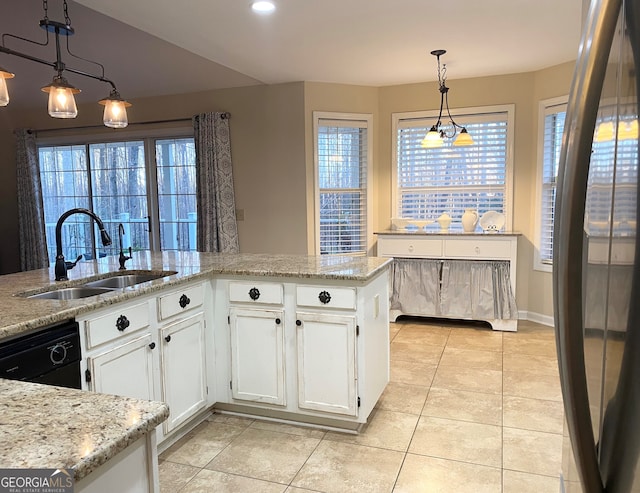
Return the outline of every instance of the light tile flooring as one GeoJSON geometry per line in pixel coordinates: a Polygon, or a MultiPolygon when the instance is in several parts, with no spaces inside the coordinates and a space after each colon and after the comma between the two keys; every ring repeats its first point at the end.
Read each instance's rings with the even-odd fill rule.
{"type": "Polygon", "coordinates": [[[563,414],[553,331],[547,327],[521,320],[517,333],[500,333],[475,325],[440,325],[425,319],[410,319],[391,324],[391,380],[363,432],[358,436],[216,414],[160,456],[160,479],[162,493],[229,492],[345,492],[558,493],[561,458],[563,414]]]}

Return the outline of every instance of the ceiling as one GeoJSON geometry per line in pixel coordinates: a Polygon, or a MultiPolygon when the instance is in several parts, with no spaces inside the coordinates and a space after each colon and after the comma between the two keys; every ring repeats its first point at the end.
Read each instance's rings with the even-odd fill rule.
{"type": "MultiPolygon", "coordinates": [[[[249,0],[111,0],[69,0],[69,15],[76,34],[69,39],[72,53],[101,62],[105,67],[105,75],[116,83],[123,97],[127,99],[260,84],[271,84],[296,81],[310,81],[379,86],[436,80],[436,59],[428,53],[435,49],[447,49],[441,61],[447,65],[449,80],[473,77],[533,71],[576,59],[578,47],[583,0],[462,0],[436,1],[414,0],[276,0],[278,10],[268,17],[251,12],[249,0]]],[[[16,74],[8,83],[13,105],[44,105],[47,97],[38,89],[48,83],[54,74],[51,68],[0,53],[0,65],[16,74]]],[[[3,14],[0,18],[0,31],[43,41],[45,34],[37,25],[43,14],[41,0],[3,0],[3,14]]],[[[109,86],[69,73],[69,82],[83,89],[78,102],[100,99],[108,94],[109,86]]],[[[54,46],[44,48],[5,37],[5,47],[54,61],[54,46]]],[[[63,21],[62,0],[48,0],[50,20],[63,21]]],[[[63,53],[63,61],[74,68],[95,73],[95,66],[75,60],[63,53]]]]}

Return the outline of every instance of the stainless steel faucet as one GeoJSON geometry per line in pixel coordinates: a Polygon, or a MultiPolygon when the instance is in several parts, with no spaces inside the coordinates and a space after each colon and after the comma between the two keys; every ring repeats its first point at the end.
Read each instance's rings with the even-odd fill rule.
{"type": "Polygon", "coordinates": [[[125,270],[126,268],[125,264],[127,260],[132,259],[132,248],[133,247],[129,246],[129,256],[125,256],[123,250],[123,237],[125,234],[123,223],[119,223],[118,227],[120,252],[119,253],[119,263],[120,265],[119,270],[125,270]]]}
{"type": "Polygon", "coordinates": [[[63,213],[58,220],[55,231],[56,243],[55,281],[59,281],[68,280],[67,271],[73,268],[82,257],[82,254],[73,262],[66,262],[62,250],[62,224],[71,215],[79,213],[85,214],[91,217],[98,225],[101,236],[102,245],[107,246],[111,244],[111,239],[104,227],[102,220],[94,213],[88,209],[80,208],[74,208],[63,213]]]}

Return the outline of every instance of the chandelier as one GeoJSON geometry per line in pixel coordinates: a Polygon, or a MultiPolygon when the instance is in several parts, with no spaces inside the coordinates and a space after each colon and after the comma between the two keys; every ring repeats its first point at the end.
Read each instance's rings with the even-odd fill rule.
{"type": "MultiPolygon", "coordinates": [[[[74,95],[81,91],[68,82],[62,73],[67,72],[97,80],[109,84],[111,88],[110,94],[98,103],[104,106],[103,122],[105,126],[113,128],[125,128],[128,124],[126,108],[132,105],[121,98],[114,83],[105,77],[103,64],[74,55],[69,48],[69,37],[74,34],[68,12],[67,0],[63,0],[64,23],[48,19],[48,0],[43,0],[44,19],[40,20],[39,25],[46,33],[46,38],[44,42],[35,41],[11,34],[2,34],[2,42],[0,46],[0,53],[11,55],[52,67],[56,73],[49,85],[42,87],[42,91],[48,93],[48,112],[51,117],[64,119],[77,117],[77,109],[74,95]],[[56,60],[51,62],[37,57],[8,48],[5,43],[5,38],[11,38],[41,46],[49,46],[50,32],[55,40],[56,60]],[[61,35],[66,41],[66,53],[72,57],[95,65],[100,68],[99,74],[89,73],[69,67],[61,60],[61,35]]],[[[9,97],[6,80],[16,75],[0,66],[0,106],[7,106],[9,102],[9,97]]]]}
{"type": "Polygon", "coordinates": [[[422,148],[433,148],[442,146],[445,138],[452,138],[460,131],[453,143],[454,146],[467,146],[474,145],[474,141],[466,128],[456,123],[450,113],[448,101],[448,93],[449,89],[446,85],[446,63],[441,66],[440,57],[446,53],[446,50],[435,50],[430,53],[437,57],[437,70],[440,98],[440,108],[438,118],[436,124],[431,127],[421,142],[422,148]],[[448,134],[442,124],[443,109],[446,109],[446,116],[448,117],[452,131],[448,134]]]}

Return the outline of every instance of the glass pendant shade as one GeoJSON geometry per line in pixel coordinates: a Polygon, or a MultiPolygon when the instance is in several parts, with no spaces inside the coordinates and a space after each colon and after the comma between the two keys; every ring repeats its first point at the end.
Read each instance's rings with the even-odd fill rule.
{"type": "Polygon", "coordinates": [[[131,104],[121,98],[119,94],[116,90],[113,90],[108,98],[99,101],[99,104],[104,105],[103,122],[105,126],[112,128],[125,128],[128,124],[128,117],[126,108],[131,106],[131,104]]]}
{"type": "Polygon", "coordinates": [[[630,121],[620,121],[618,129],[618,140],[637,140],[639,134],[638,121],[639,120],[635,119],[630,121]]]}
{"type": "Polygon", "coordinates": [[[599,124],[597,128],[595,138],[595,142],[605,142],[613,140],[614,136],[614,125],[612,121],[607,121],[599,124]]]}
{"type": "Polygon", "coordinates": [[[455,140],[453,144],[455,146],[469,146],[474,145],[474,142],[471,136],[467,131],[466,128],[463,128],[456,139],[455,140]]]}
{"type": "Polygon", "coordinates": [[[7,87],[5,79],[14,77],[13,73],[7,71],[0,66],[0,106],[7,106],[9,102],[9,96],[7,87]]]}
{"type": "Polygon", "coordinates": [[[421,146],[424,148],[435,148],[439,147],[443,145],[443,141],[441,136],[435,126],[432,126],[430,130],[427,133],[424,138],[421,142],[421,146]]]}
{"type": "Polygon", "coordinates": [[[0,107],[7,106],[9,102],[9,96],[8,91],[4,77],[0,77],[0,107]]]}
{"type": "Polygon", "coordinates": [[[56,76],[50,85],[43,87],[41,91],[49,93],[48,104],[48,112],[51,117],[65,119],[77,117],[77,109],[74,94],[78,94],[80,90],[72,86],[62,76],[56,76]]]}

